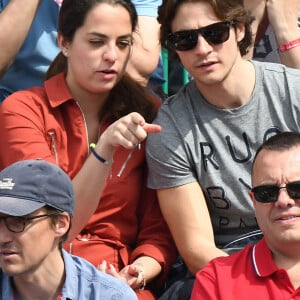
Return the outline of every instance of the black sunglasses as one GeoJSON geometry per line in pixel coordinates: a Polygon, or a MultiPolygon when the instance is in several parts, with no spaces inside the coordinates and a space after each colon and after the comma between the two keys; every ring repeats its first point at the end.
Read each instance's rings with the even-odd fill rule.
{"type": "Polygon", "coordinates": [[[230,32],[230,27],[237,22],[234,21],[226,21],[222,22],[218,22],[199,29],[187,30],[177,31],[168,35],[168,45],[176,50],[182,51],[186,51],[195,48],[198,42],[198,36],[200,33],[203,37],[209,44],[214,45],[220,44],[228,40],[230,32]]]}
{"type": "Polygon", "coordinates": [[[281,189],[286,189],[287,193],[288,193],[289,197],[295,200],[300,198],[300,181],[294,181],[296,182],[291,182],[282,187],[280,187],[276,185],[265,185],[257,186],[251,189],[251,190],[254,194],[255,198],[258,202],[265,203],[276,202],[278,199],[279,193],[281,189]]]}

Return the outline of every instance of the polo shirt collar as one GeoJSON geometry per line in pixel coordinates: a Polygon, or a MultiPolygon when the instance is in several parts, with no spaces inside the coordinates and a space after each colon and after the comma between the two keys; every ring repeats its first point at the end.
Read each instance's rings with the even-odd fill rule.
{"type": "Polygon", "coordinates": [[[251,254],[252,261],[255,272],[259,277],[266,277],[271,275],[279,270],[279,269],[274,262],[272,257],[272,253],[268,246],[267,245],[265,238],[262,238],[258,243],[253,246],[251,254]]]}

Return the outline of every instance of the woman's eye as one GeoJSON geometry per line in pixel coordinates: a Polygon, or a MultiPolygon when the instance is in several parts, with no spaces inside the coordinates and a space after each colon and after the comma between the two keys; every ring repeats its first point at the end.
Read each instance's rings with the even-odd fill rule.
{"type": "Polygon", "coordinates": [[[104,41],[100,40],[90,40],[89,42],[90,44],[99,46],[104,44],[104,41]]]}
{"type": "Polygon", "coordinates": [[[119,47],[121,48],[125,48],[131,46],[132,42],[131,40],[122,40],[118,42],[119,47]]]}

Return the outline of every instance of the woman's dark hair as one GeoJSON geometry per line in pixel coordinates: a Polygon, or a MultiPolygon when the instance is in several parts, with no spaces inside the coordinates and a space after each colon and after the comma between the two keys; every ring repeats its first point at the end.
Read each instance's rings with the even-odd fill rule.
{"type": "MultiPolygon", "coordinates": [[[[107,114],[109,110],[112,120],[116,120],[132,111],[141,113],[143,115],[147,122],[151,122],[155,115],[156,109],[150,101],[145,88],[133,79],[127,73],[123,77],[111,91],[110,95],[103,110],[103,114],[107,114]]],[[[129,0],[64,0],[61,7],[59,15],[59,25],[58,30],[65,39],[70,42],[73,40],[76,30],[84,24],[86,16],[93,7],[99,4],[105,3],[114,6],[120,5],[128,11],[131,21],[132,31],[135,31],[138,19],[136,10],[134,4],[129,0]]],[[[67,73],[67,58],[60,52],[50,66],[46,74],[46,80],[62,72],[67,73]]],[[[104,117],[101,114],[100,119],[104,117]]]]}
{"type": "Polygon", "coordinates": [[[171,25],[178,10],[181,5],[185,3],[196,3],[200,2],[207,3],[211,6],[215,13],[218,18],[223,21],[237,21],[237,23],[243,23],[245,27],[245,37],[238,44],[239,49],[242,56],[246,54],[249,48],[253,42],[253,38],[251,29],[251,25],[254,19],[250,12],[245,9],[242,0],[163,0],[162,4],[159,8],[158,13],[158,20],[161,25],[160,32],[160,41],[163,46],[168,49],[170,53],[174,58],[179,59],[174,49],[168,46],[168,35],[172,32],[171,25]]]}

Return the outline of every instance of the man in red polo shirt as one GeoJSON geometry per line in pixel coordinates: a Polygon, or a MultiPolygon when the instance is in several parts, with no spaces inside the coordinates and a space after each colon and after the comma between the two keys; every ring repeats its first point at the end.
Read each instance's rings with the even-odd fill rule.
{"type": "Polygon", "coordinates": [[[254,205],[257,221],[265,237],[254,245],[250,245],[239,252],[226,257],[220,257],[213,260],[204,268],[197,273],[191,299],[196,300],[204,299],[209,300],[213,299],[224,300],[240,299],[244,300],[257,298],[266,300],[293,299],[300,299],[300,172],[300,133],[284,132],[269,138],[257,151],[252,168],[252,188],[249,193],[254,205]]]}

